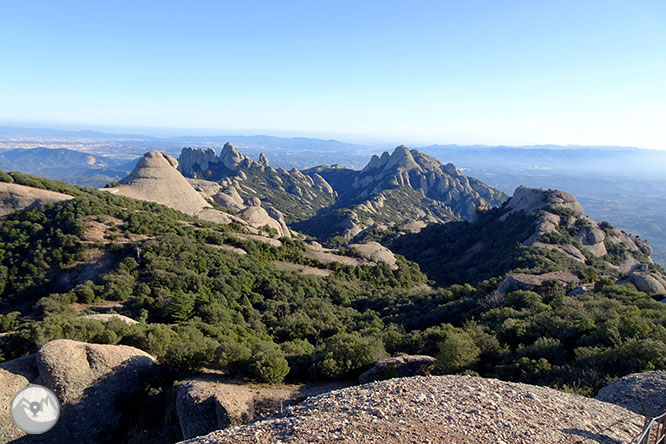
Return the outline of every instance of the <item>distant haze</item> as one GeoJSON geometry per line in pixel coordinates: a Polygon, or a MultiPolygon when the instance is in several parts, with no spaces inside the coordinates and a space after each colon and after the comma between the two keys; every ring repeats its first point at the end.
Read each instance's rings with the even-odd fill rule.
{"type": "Polygon", "coordinates": [[[4,2],[0,32],[0,53],[4,69],[0,70],[0,120],[17,124],[154,127],[166,135],[169,128],[212,129],[225,134],[269,133],[284,136],[320,136],[360,141],[394,141],[412,145],[440,143],[506,145],[561,144],[635,146],[666,149],[666,25],[666,2],[655,0],[616,1],[498,2],[487,0],[471,2],[378,1],[278,2],[81,2],[65,1],[4,2]]]}

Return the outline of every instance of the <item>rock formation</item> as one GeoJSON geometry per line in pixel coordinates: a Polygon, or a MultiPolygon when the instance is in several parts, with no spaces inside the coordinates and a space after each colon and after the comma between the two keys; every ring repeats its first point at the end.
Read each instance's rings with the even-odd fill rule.
{"type": "Polygon", "coordinates": [[[300,443],[356,443],[371,444],[435,443],[516,444],[551,443],[578,443],[592,439],[596,442],[611,443],[628,442],[640,433],[643,423],[643,417],[615,405],[542,387],[467,376],[398,378],[335,391],[308,399],[302,403],[286,409],[283,415],[244,426],[219,431],[186,441],[187,444],[300,443]]]}
{"type": "Polygon", "coordinates": [[[601,389],[595,399],[621,406],[638,414],[652,418],[660,415],[666,412],[666,372],[662,371],[653,371],[649,372],[630,374],[620,379],[601,389]]]}
{"type": "Polygon", "coordinates": [[[434,366],[436,359],[430,356],[420,355],[403,355],[405,356],[392,357],[379,361],[373,365],[373,367],[359,376],[359,383],[364,384],[379,380],[383,380],[400,377],[406,377],[424,375],[428,375],[434,370],[434,366]]]}
{"type": "Polygon", "coordinates": [[[513,196],[506,204],[508,211],[499,218],[503,222],[513,214],[520,211],[537,215],[534,232],[522,242],[528,246],[532,245],[558,251],[581,263],[586,263],[586,254],[603,259],[608,266],[628,275],[627,281],[633,284],[642,291],[650,293],[666,294],[666,279],[659,273],[648,269],[641,271],[641,264],[652,265],[651,248],[643,241],[611,226],[604,222],[599,223],[584,215],[582,207],[573,195],[559,190],[545,190],[521,186],[516,189],[513,196]],[[551,234],[558,236],[558,233],[568,233],[572,238],[573,243],[565,244],[549,241],[544,243],[543,238],[551,234]],[[614,250],[613,257],[609,256],[609,247],[614,250]]]}
{"type": "Polygon", "coordinates": [[[369,242],[361,244],[350,244],[347,246],[359,254],[362,258],[375,263],[385,263],[393,269],[397,269],[396,259],[394,254],[387,248],[376,242],[369,242]]]}
{"type": "Polygon", "coordinates": [[[0,182],[0,217],[14,212],[22,210],[73,199],[73,197],[65,194],[55,192],[21,185],[12,183],[0,182]]]}
{"type": "Polygon", "coordinates": [[[422,193],[427,197],[440,202],[447,206],[458,216],[467,220],[475,220],[477,209],[500,205],[507,198],[503,193],[488,186],[476,179],[464,176],[451,164],[444,165],[436,159],[415,150],[410,150],[402,145],[394,150],[392,154],[386,152],[380,157],[375,155],[354,179],[353,186],[354,192],[361,196],[368,196],[388,188],[398,186],[407,186],[422,193]]]}
{"type": "MultiPolygon", "coordinates": [[[[0,398],[6,397],[16,389],[29,383],[41,384],[52,390],[61,402],[61,417],[55,427],[42,435],[32,436],[29,442],[50,443],[94,443],[101,432],[118,424],[123,414],[122,407],[119,403],[119,396],[127,397],[137,392],[142,376],[151,371],[154,365],[154,359],[143,351],[127,346],[90,344],[68,340],[55,340],[46,344],[34,355],[0,364],[0,398]]],[[[0,437],[22,435],[11,422],[1,420],[0,425],[0,437]]],[[[0,409],[0,418],[4,418],[5,411],[0,409]]]]}
{"type": "Polygon", "coordinates": [[[219,429],[246,424],[258,417],[273,414],[290,405],[301,401],[308,396],[325,392],[338,387],[324,384],[305,386],[287,386],[279,388],[248,384],[240,384],[224,380],[216,375],[200,375],[181,381],[178,387],[176,402],[177,413],[183,436],[186,439],[202,435],[219,429]]]}
{"type": "Polygon", "coordinates": [[[199,215],[204,209],[212,207],[192,187],[177,169],[178,163],[173,157],[157,151],[153,151],[145,154],[143,158],[137,163],[133,171],[126,177],[119,181],[119,186],[112,188],[107,188],[102,190],[137,199],[160,203],[190,215],[199,215]]]}

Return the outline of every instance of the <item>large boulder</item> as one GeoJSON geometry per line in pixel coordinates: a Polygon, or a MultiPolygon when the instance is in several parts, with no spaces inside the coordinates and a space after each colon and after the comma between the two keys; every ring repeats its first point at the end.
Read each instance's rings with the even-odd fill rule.
{"type": "Polygon", "coordinates": [[[655,417],[662,414],[666,411],[666,371],[652,371],[650,372],[630,374],[620,379],[601,389],[595,399],[602,401],[618,405],[641,415],[649,417],[655,417]]]}
{"type": "MultiPolygon", "coordinates": [[[[22,438],[17,442],[56,443],[99,443],[102,436],[119,424],[123,415],[123,403],[130,402],[131,397],[137,394],[143,376],[152,370],[155,362],[151,355],[129,346],[90,344],[68,340],[54,340],[44,345],[37,354],[4,363],[0,367],[0,398],[15,394],[20,386],[35,383],[46,386],[56,394],[61,404],[61,417],[54,428],[43,434],[22,438]]],[[[9,436],[12,431],[13,424],[0,421],[0,437],[9,436]]]]}
{"type": "Polygon", "coordinates": [[[369,242],[361,244],[350,244],[349,247],[353,249],[363,258],[369,261],[377,263],[385,263],[394,269],[397,269],[397,265],[395,255],[387,248],[376,242],[369,242]]]}
{"type": "Polygon", "coordinates": [[[176,409],[183,437],[186,439],[206,434],[216,430],[246,424],[258,418],[277,413],[287,406],[302,401],[307,397],[323,393],[342,386],[338,384],[322,384],[272,387],[264,385],[239,384],[214,374],[202,374],[180,382],[177,392],[176,409]]]}
{"type": "Polygon", "coordinates": [[[629,277],[630,280],[635,286],[638,290],[650,294],[657,294],[666,295],[666,289],[662,282],[656,277],[647,272],[632,272],[629,277]]]}
{"type": "Polygon", "coordinates": [[[404,377],[430,374],[433,370],[436,359],[430,356],[420,355],[407,355],[403,356],[393,357],[379,361],[369,370],[359,376],[359,381],[362,385],[373,381],[389,379],[397,377],[404,377]]]}

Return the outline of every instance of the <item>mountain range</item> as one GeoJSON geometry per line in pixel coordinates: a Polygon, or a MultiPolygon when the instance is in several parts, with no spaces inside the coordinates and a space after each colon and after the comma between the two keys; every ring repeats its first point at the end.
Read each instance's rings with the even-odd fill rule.
{"type": "MultiPolygon", "coordinates": [[[[145,153],[126,176],[99,189],[77,186],[20,172],[0,172],[0,369],[0,400],[31,383],[43,383],[57,394],[64,406],[58,426],[42,437],[50,442],[107,442],[173,443],[192,436],[195,442],[221,442],[229,431],[245,436],[248,430],[266,430],[271,420],[196,439],[219,428],[244,424],[314,394],[372,379],[403,377],[394,381],[326,393],[284,410],[283,415],[302,424],[303,433],[317,429],[316,403],[364,406],[360,416],[387,417],[364,393],[370,387],[391,391],[377,396],[403,403],[406,396],[422,407],[428,399],[428,378],[403,378],[412,375],[472,373],[481,377],[438,377],[438,394],[453,401],[446,411],[452,425],[466,418],[473,405],[494,403],[492,411],[512,415],[539,397],[557,402],[553,422],[562,421],[569,405],[634,419],[627,411],[577,396],[559,394],[554,388],[589,396],[616,379],[635,372],[666,368],[666,304],[666,277],[647,242],[608,223],[589,218],[574,195],[560,190],[517,187],[511,197],[417,150],[400,147],[370,159],[361,171],[335,165],[287,170],[271,166],[267,155],[252,160],[227,142],[221,151],[185,148],[178,159],[157,150],[145,153]],[[493,378],[522,383],[503,385],[503,392],[492,395],[493,378]],[[458,410],[462,398],[472,403],[458,410]]],[[[19,429],[12,428],[8,409],[0,405],[0,439],[24,440],[19,429]]],[[[418,423],[399,405],[390,416],[413,431],[418,423]]],[[[450,436],[449,431],[420,430],[421,437],[450,436]]],[[[443,415],[439,402],[426,404],[432,415],[443,415]]],[[[597,430],[579,421],[583,414],[568,419],[579,428],[597,430]]],[[[494,438],[509,436],[504,428],[489,434],[494,438]]],[[[364,430],[375,421],[354,421],[364,430]]]]}

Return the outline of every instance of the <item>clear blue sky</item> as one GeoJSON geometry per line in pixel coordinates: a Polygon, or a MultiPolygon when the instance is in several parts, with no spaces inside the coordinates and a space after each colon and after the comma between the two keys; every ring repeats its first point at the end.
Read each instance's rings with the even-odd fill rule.
{"type": "Polygon", "coordinates": [[[666,148],[666,0],[583,1],[325,1],[235,1],[231,2],[71,1],[4,1],[0,17],[0,122],[63,127],[148,127],[206,129],[221,132],[316,135],[410,143],[561,144],[610,144],[666,148]]]}

